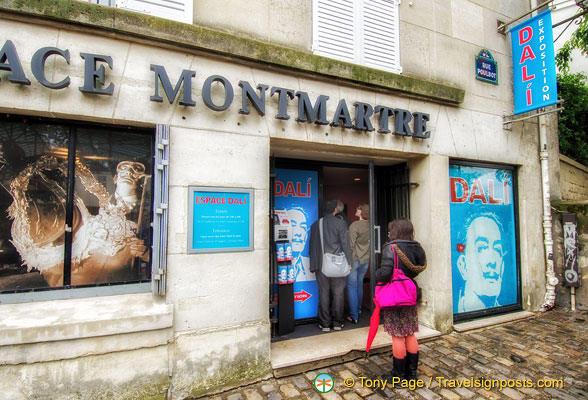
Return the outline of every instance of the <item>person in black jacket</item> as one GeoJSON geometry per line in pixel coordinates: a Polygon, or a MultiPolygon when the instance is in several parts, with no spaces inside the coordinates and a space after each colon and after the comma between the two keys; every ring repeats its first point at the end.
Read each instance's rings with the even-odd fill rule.
{"type": "Polygon", "coordinates": [[[324,332],[329,332],[332,326],[334,330],[341,330],[343,326],[344,316],[346,277],[327,277],[322,272],[322,252],[335,254],[344,253],[350,270],[352,262],[352,254],[347,226],[343,220],[335,216],[337,212],[337,200],[328,200],[325,206],[325,215],[323,219],[323,233],[324,249],[322,248],[319,227],[320,219],[314,222],[311,227],[310,240],[310,271],[315,273],[318,286],[319,303],[318,310],[319,328],[324,332]]]}
{"type": "MultiPolygon", "coordinates": [[[[416,380],[417,367],[419,355],[418,348],[418,342],[414,333],[418,330],[418,324],[417,305],[382,309],[382,317],[385,330],[392,336],[393,360],[393,367],[389,374],[384,374],[382,378],[390,381],[395,377],[411,380],[416,380]]],[[[392,245],[399,258],[398,266],[407,277],[413,279],[426,268],[427,261],[425,251],[418,242],[414,241],[414,229],[410,219],[396,219],[388,224],[388,236],[390,241],[384,246],[380,267],[376,272],[375,277],[378,284],[387,284],[393,276],[394,266],[394,254],[392,250],[392,245]]],[[[420,300],[420,291],[417,284],[417,301],[420,300]]]]}

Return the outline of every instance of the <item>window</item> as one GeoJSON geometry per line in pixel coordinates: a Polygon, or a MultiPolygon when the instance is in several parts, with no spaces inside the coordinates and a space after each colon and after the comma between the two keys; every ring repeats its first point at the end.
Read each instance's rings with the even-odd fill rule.
{"type": "Polygon", "coordinates": [[[86,0],[92,3],[124,9],[151,15],[176,21],[191,24],[193,23],[193,0],[86,0]]]}
{"type": "Polygon", "coordinates": [[[0,122],[0,287],[0,293],[145,282],[151,281],[151,251],[152,241],[154,132],[147,130],[75,124],[32,119],[3,118],[0,122]]]}
{"type": "Polygon", "coordinates": [[[399,0],[313,0],[313,53],[320,55],[387,71],[398,73],[403,72],[400,65],[398,23],[398,8],[399,0]]]}

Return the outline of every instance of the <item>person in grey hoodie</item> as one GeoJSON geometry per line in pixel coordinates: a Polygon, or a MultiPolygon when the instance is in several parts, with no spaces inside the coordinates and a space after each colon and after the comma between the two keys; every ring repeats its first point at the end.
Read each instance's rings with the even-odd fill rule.
{"type": "Polygon", "coordinates": [[[337,200],[328,200],[325,206],[325,214],[323,218],[323,235],[324,249],[322,248],[319,227],[320,219],[314,222],[311,227],[310,240],[310,271],[315,273],[318,286],[319,298],[318,314],[319,328],[324,332],[330,332],[331,326],[335,330],[343,329],[346,277],[327,277],[322,272],[322,257],[323,253],[337,254],[343,252],[347,261],[350,271],[352,262],[352,254],[347,226],[343,220],[337,217],[337,200]]]}

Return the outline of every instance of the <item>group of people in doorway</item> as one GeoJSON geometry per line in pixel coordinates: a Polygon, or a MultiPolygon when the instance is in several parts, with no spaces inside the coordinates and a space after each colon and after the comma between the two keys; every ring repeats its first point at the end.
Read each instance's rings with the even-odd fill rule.
{"type": "MultiPolygon", "coordinates": [[[[319,303],[318,310],[319,329],[326,333],[331,330],[340,331],[346,322],[358,323],[363,297],[363,280],[369,265],[369,205],[363,202],[358,206],[355,215],[359,219],[352,224],[343,212],[344,204],[334,198],[325,203],[322,248],[318,220],[310,228],[310,271],[315,273],[318,286],[319,303]],[[345,254],[350,273],[345,277],[328,277],[321,272],[323,253],[345,254]],[[347,289],[347,297],[349,308],[349,316],[345,318],[345,289],[347,289]]],[[[419,356],[418,343],[415,333],[418,329],[417,305],[382,309],[383,328],[392,336],[393,365],[389,373],[381,378],[389,380],[395,378],[415,380],[419,356]]],[[[414,279],[426,266],[426,256],[422,247],[414,238],[414,229],[410,220],[405,218],[392,221],[388,224],[388,241],[383,247],[380,267],[375,272],[375,278],[379,285],[387,283],[392,279],[395,266],[392,245],[403,253],[396,267],[401,269],[408,278],[414,279]]],[[[419,299],[420,293],[417,285],[419,299]]]]}

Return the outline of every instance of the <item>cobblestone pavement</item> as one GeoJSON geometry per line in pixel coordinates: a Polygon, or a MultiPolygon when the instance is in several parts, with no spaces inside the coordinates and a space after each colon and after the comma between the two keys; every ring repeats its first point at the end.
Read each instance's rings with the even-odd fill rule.
{"type": "Polygon", "coordinates": [[[368,379],[377,379],[390,368],[390,352],[371,356],[368,360],[360,359],[288,377],[267,380],[217,395],[207,397],[216,400],[343,399],[347,400],[364,399],[374,400],[389,398],[412,399],[560,399],[564,400],[588,399],[588,311],[571,312],[560,307],[545,313],[539,313],[530,318],[509,323],[461,333],[456,332],[420,343],[419,379],[425,387],[413,389],[393,387],[389,383],[383,390],[374,386],[375,382],[368,379]],[[319,373],[326,373],[334,378],[335,388],[327,393],[319,393],[312,384],[319,373]],[[500,380],[515,387],[490,387],[492,380],[500,380]]]}

